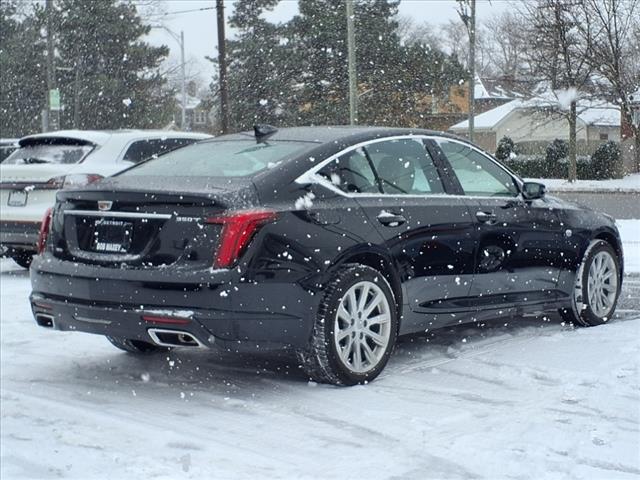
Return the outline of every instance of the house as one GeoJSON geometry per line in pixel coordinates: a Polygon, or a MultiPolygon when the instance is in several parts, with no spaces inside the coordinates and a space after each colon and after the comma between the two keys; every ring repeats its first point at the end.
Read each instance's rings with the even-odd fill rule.
{"type": "Polygon", "coordinates": [[[176,96],[176,103],[173,115],[173,125],[178,129],[185,131],[193,131],[209,133],[213,130],[213,121],[214,121],[211,102],[197,97],[188,93],[186,96],[185,121],[185,125],[182,125],[182,96],[179,92],[176,96]]]}
{"type": "MultiPolygon", "coordinates": [[[[565,107],[556,95],[543,94],[530,99],[517,98],[474,117],[474,141],[488,151],[495,151],[498,141],[504,137],[509,137],[520,146],[520,150],[526,153],[534,153],[544,150],[547,144],[556,139],[568,140],[569,129],[566,117],[561,111],[565,107]]],[[[610,140],[620,141],[621,129],[621,117],[619,107],[602,101],[578,100],[577,109],[577,131],[578,151],[590,154],[600,143],[610,140]]],[[[463,136],[468,133],[468,121],[466,120],[449,127],[450,132],[463,136]]]]}

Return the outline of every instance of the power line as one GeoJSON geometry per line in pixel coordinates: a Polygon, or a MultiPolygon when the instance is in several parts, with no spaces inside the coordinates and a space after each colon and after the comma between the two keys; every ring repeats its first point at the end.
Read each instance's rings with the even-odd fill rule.
{"type": "Polygon", "coordinates": [[[167,12],[161,15],[162,16],[166,16],[176,14],[188,13],[201,11],[212,10],[213,10],[217,7],[202,7],[202,8],[186,10],[177,11],[167,12]]]}

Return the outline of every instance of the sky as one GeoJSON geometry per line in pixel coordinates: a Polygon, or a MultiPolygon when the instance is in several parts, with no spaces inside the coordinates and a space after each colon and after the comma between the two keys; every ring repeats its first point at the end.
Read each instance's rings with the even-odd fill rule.
{"type": "MultiPolygon", "coordinates": [[[[190,73],[199,71],[203,81],[208,82],[213,72],[213,65],[205,60],[205,56],[215,57],[217,53],[216,9],[198,10],[215,6],[215,0],[164,0],[160,8],[167,14],[159,17],[158,23],[178,34],[184,30],[185,44],[185,55],[190,73]]],[[[443,24],[451,20],[458,20],[455,0],[401,0],[399,7],[399,15],[410,17],[417,23],[427,22],[433,24],[443,24]]],[[[154,45],[166,45],[171,49],[170,62],[179,66],[179,44],[170,34],[160,27],[152,30],[147,40],[154,45]]],[[[509,8],[510,0],[477,0],[477,15],[479,21],[496,15],[509,8]]],[[[268,20],[275,22],[288,20],[297,13],[297,0],[282,0],[275,10],[265,15],[268,20]]],[[[227,18],[233,10],[233,1],[225,0],[225,14],[227,18]]],[[[227,35],[231,37],[234,33],[227,28],[227,35]]]]}

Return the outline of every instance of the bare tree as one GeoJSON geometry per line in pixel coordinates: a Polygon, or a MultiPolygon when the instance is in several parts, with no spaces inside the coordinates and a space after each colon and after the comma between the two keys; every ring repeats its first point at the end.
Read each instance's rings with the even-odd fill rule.
{"type": "Polygon", "coordinates": [[[409,45],[414,44],[420,44],[428,46],[432,48],[441,49],[442,47],[440,37],[435,27],[427,22],[416,23],[411,16],[402,15],[397,17],[398,25],[397,32],[402,42],[409,45]]]}
{"type": "Polygon", "coordinates": [[[537,76],[547,81],[551,89],[556,95],[558,102],[558,112],[563,114],[567,119],[569,127],[569,182],[575,181],[577,176],[577,147],[576,142],[577,108],[578,99],[586,94],[591,84],[593,65],[590,61],[593,29],[590,25],[590,18],[585,14],[584,4],[585,0],[540,0],[535,4],[525,4],[525,8],[528,13],[529,23],[528,33],[530,37],[530,47],[527,54],[537,76]]]}
{"type": "Polygon", "coordinates": [[[634,124],[632,111],[629,97],[640,88],[640,0],[584,0],[584,15],[590,19],[589,24],[578,26],[584,43],[590,42],[591,50],[587,60],[591,66],[603,79],[597,83],[598,93],[612,103],[619,106],[624,120],[631,130],[635,140],[634,150],[636,170],[640,171],[640,125],[634,124]]]}
{"type": "Polygon", "coordinates": [[[490,18],[483,22],[482,32],[486,32],[485,36],[491,39],[486,46],[488,52],[487,56],[491,58],[492,68],[498,76],[516,79],[522,77],[526,71],[530,70],[527,60],[526,49],[529,40],[523,30],[523,17],[520,11],[514,10],[506,10],[502,14],[490,18]]]}

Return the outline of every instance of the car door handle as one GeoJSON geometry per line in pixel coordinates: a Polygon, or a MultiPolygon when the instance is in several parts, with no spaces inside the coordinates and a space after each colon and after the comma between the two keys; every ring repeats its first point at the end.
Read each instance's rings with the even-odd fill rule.
{"type": "Polygon", "coordinates": [[[497,218],[495,214],[490,212],[478,211],[476,214],[476,219],[482,223],[493,223],[495,222],[497,218]]]}
{"type": "Polygon", "coordinates": [[[382,212],[377,216],[377,220],[383,225],[393,227],[398,226],[404,224],[407,220],[403,215],[386,212],[382,212]]]}

